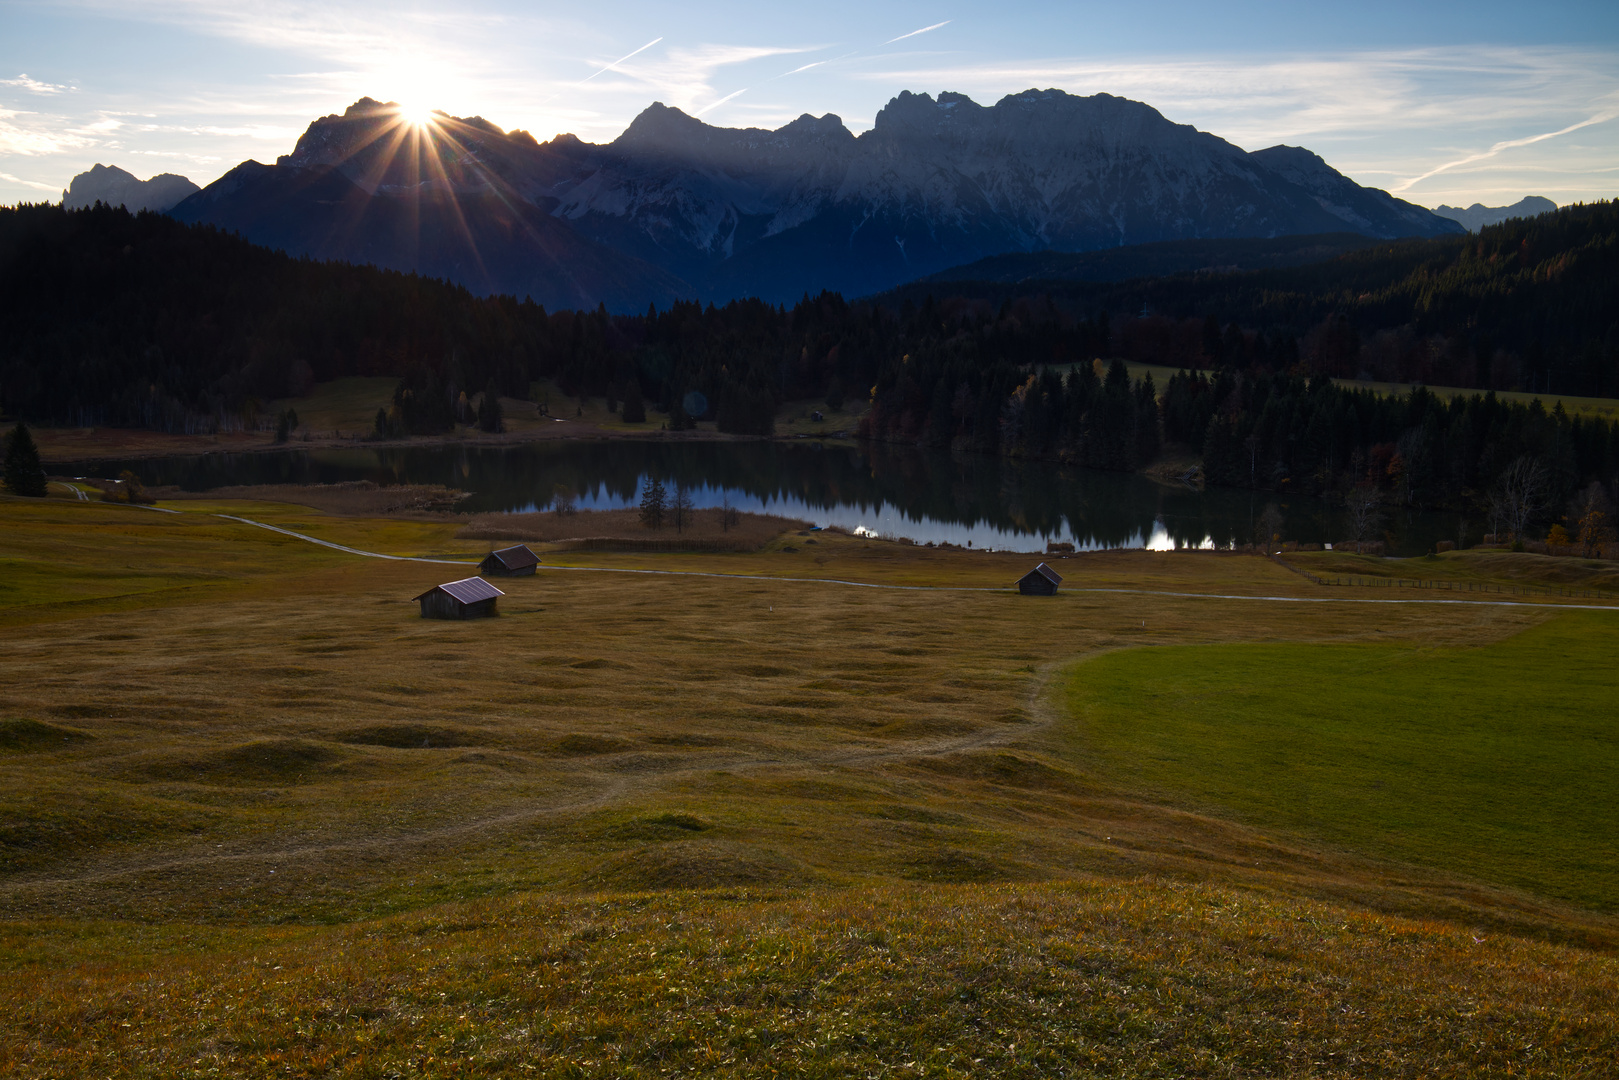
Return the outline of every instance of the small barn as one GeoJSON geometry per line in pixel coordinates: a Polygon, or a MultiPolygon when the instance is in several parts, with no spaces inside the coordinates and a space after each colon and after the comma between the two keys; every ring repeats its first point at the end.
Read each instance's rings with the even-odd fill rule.
{"type": "Polygon", "coordinates": [[[521,544],[493,551],[479,564],[479,574],[486,576],[502,576],[511,577],[533,575],[540,560],[526,545],[521,544]]]}
{"type": "Polygon", "coordinates": [[[1020,593],[1026,595],[1039,595],[1046,596],[1055,595],[1062,578],[1045,563],[1041,564],[1018,580],[1017,586],[1020,593]]]}
{"type": "Polygon", "coordinates": [[[496,616],[496,599],[505,594],[478,576],[436,586],[414,598],[420,603],[422,618],[465,619],[496,616]]]}

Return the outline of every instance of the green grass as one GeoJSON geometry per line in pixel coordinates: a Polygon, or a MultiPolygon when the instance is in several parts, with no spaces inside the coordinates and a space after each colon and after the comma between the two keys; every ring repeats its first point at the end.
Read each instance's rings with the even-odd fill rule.
{"type": "Polygon", "coordinates": [[[1607,613],[1569,613],[1498,643],[1480,647],[1426,647],[1416,644],[1237,644],[1126,651],[1104,655],[1073,668],[1067,691],[1080,743],[1099,769],[1123,783],[1272,826],[1301,830],[1347,847],[1436,867],[1486,882],[1512,886],[1611,912],[1619,909],[1619,732],[1614,716],[1619,684],[1611,659],[1619,636],[1619,621],[1607,613]]]}
{"type": "Polygon", "coordinates": [[[317,384],[306,397],[273,401],[267,408],[270,417],[291,406],[297,411],[301,427],[323,435],[337,429],[347,433],[368,433],[374,428],[376,410],[390,408],[399,379],[390,377],[348,377],[317,384]]]}

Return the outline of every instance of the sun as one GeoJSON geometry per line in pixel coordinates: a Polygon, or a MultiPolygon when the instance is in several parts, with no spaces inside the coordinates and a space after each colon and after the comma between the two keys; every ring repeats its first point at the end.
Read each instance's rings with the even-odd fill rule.
{"type": "Polygon", "coordinates": [[[421,128],[430,126],[436,123],[435,116],[435,110],[430,106],[420,102],[405,101],[398,103],[398,114],[402,122],[414,127],[421,128]]]}

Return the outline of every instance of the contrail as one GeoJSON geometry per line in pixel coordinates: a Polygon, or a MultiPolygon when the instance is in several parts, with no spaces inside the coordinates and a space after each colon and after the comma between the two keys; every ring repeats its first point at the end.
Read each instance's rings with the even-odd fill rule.
{"type": "Polygon", "coordinates": [[[787,76],[828,64],[837,62],[859,54],[862,50],[858,49],[826,60],[809,63],[772,77],[769,81],[787,76]]]}
{"type": "Polygon", "coordinates": [[[743,88],[732,93],[708,105],[692,114],[694,117],[699,116],[721,105],[746,92],[748,88],[743,88]]]}
{"type": "Polygon", "coordinates": [[[1419,176],[1405,181],[1390,190],[1402,193],[1419,182],[1456,167],[1492,157],[1507,149],[1528,145],[1570,133],[1577,130],[1614,119],[1619,116],[1619,112],[1609,111],[1589,118],[1556,131],[1518,139],[1498,142],[1489,149],[1439,166],[1419,176]]]}
{"type": "Polygon", "coordinates": [[[949,24],[953,20],[945,20],[945,21],[922,28],[897,37],[883,43],[884,46],[937,29],[949,24]]]}
{"type": "Polygon", "coordinates": [[[575,85],[583,85],[601,74],[614,69],[620,64],[627,60],[664,40],[662,35],[612,63],[600,69],[575,85]]]}

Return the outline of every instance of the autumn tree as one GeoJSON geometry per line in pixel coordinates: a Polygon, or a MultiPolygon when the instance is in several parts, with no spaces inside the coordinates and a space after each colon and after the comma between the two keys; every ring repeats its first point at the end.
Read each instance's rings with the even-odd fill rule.
{"type": "Polygon", "coordinates": [[[1574,529],[1573,539],[1582,549],[1587,558],[1596,557],[1615,540],[1615,531],[1613,524],[1615,517],[1613,505],[1601,483],[1595,481],[1577,493],[1570,504],[1567,520],[1574,529]]]}

